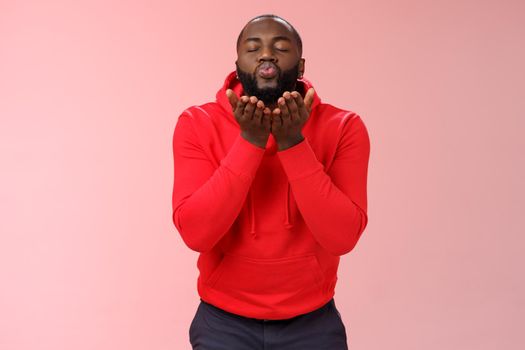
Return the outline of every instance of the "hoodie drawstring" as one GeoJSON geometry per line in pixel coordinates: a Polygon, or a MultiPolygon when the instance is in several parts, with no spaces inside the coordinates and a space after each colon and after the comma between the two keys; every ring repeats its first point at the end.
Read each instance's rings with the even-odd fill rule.
{"type": "Polygon", "coordinates": [[[251,219],[251,229],[250,233],[251,233],[254,239],[258,236],[257,235],[255,231],[255,215],[254,204],[253,193],[251,189],[250,189],[249,193],[250,197],[250,201],[251,219]]]}
{"type": "Polygon", "coordinates": [[[290,203],[289,199],[290,193],[290,184],[288,181],[287,186],[287,190],[285,202],[285,220],[284,224],[285,228],[289,229],[289,228],[293,227],[289,220],[289,211],[290,203]]]}
{"type": "MultiPolygon", "coordinates": [[[[254,240],[258,236],[255,229],[256,225],[255,220],[255,214],[254,197],[252,189],[249,190],[250,208],[250,219],[251,223],[250,227],[250,233],[254,240]]],[[[290,199],[291,187],[289,181],[287,184],[287,190],[285,198],[285,215],[284,228],[289,229],[293,227],[293,225],[290,221],[290,199]]]]}

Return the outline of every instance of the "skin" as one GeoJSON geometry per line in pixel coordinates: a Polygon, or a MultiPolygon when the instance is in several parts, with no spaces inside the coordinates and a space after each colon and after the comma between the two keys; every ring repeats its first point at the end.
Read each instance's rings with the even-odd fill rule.
{"type": "MultiPolygon", "coordinates": [[[[265,148],[270,133],[274,135],[279,151],[292,147],[305,139],[301,131],[310,114],[315,89],[310,88],[303,97],[294,87],[294,91],[285,91],[277,101],[267,106],[255,96],[242,95],[239,99],[232,90],[228,89],[226,93],[231,105],[235,118],[241,127],[241,136],[258,147],[265,148]]],[[[277,76],[267,80],[256,73],[258,66],[265,61],[271,61],[282,71],[290,69],[296,65],[299,60],[300,77],[304,72],[305,59],[300,57],[300,53],[291,28],[284,22],[271,18],[261,18],[248,23],[244,29],[237,52],[237,63],[241,70],[255,74],[259,88],[277,86],[277,76]]]]}

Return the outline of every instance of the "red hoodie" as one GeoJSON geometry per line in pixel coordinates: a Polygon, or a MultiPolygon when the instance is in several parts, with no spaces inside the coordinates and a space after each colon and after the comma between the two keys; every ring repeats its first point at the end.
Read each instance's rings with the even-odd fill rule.
{"type": "MultiPolygon", "coordinates": [[[[334,296],[340,257],[353,249],[367,225],[367,174],[370,146],[368,132],[360,116],[355,113],[326,104],[315,94],[311,113],[302,130],[304,141],[280,152],[271,133],[265,149],[252,144],[240,136],[240,128],[233,114],[225,91],[229,88],[242,97],[243,89],[234,72],[230,73],[216,95],[216,101],[197,106],[192,106],[183,111],[176,124],[173,137],[174,172],[173,205],[173,221],[183,240],[189,248],[200,253],[197,263],[200,272],[196,286],[201,299],[227,311],[247,317],[262,319],[285,319],[313,311],[326,303],[334,296]]],[[[298,79],[296,90],[303,95],[312,85],[306,78],[298,79]]]]}

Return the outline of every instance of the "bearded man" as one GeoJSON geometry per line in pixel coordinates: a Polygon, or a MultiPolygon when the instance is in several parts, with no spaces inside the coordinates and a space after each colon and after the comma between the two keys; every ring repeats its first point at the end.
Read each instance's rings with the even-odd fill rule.
{"type": "Polygon", "coordinates": [[[367,226],[367,176],[370,147],[368,132],[359,114],[322,102],[311,82],[304,77],[305,60],[302,56],[302,40],[295,28],[281,17],[269,14],[255,17],[244,26],[237,40],[236,70],[228,74],[214,101],[185,109],[178,119],[173,136],[174,178],[172,219],[186,246],[200,254],[197,264],[200,273],[197,283],[200,302],[189,329],[189,339],[193,349],[251,349],[348,350],[346,329],[334,299],[340,257],[353,249],[367,226]]]}

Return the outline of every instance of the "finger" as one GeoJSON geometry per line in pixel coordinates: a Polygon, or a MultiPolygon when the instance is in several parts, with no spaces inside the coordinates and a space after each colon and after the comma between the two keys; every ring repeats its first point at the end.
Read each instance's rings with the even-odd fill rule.
{"type": "Polygon", "coordinates": [[[231,106],[232,106],[232,110],[235,110],[238,100],[238,98],[236,94],[234,93],[232,89],[227,89],[226,92],[227,97],[231,106]]]}
{"type": "Polygon", "coordinates": [[[313,102],[314,96],[315,93],[314,88],[310,88],[307,92],[305,96],[304,101],[305,106],[309,109],[311,108],[313,102]]]}
{"type": "Polygon", "coordinates": [[[249,99],[247,96],[243,96],[238,100],[234,114],[237,115],[241,117],[243,117],[246,104],[248,103],[249,99]]]}
{"type": "Polygon", "coordinates": [[[250,96],[249,101],[246,106],[244,110],[244,117],[248,120],[252,119],[257,101],[257,98],[254,96],[250,96]]]}
{"type": "Polygon", "coordinates": [[[272,118],[272,114],[270,109],[266,107],[263,111],[262,122],[265,128],[265,130],[271,130],[272,118]]]}
{"type": "Polygon", "coordinates": [[[293,96],[290,92],[285,92],[283,95],[287,104],[290,116],[290,121],[292,122],[296,120],[298,120],[302,117],[299,114],[299,112],[298,107],[293,96]]]}
{"type": "Polygon", "coordinates": [[[279,108],[275,108],[271,113],[272,121],[272,131],[274,128],[274,124],[276,129],[281,128],[283,123],[281,114],[281,110],[279,108]]]}
{"type": "Polygon", "coordinates": [[[258,101],[257,102],[255,107],[254,118],[260,123],[262,123],[262,118],[264,106],[264,103],[260,100],[258,101]]]}
{"type": "Polygon", "coordinates": [[[299,109],[303,107],[304,106],[304,102],[302,97],[300,93],[296,91],[294,91],[291,93],[294,98],[297,105],[299,109]]]}
{"type": "Polygon", "coordinates": [[[299,112],[301,118],[305,118],[308,117],[309,112],[306,106],[305,105],[302,97],[301,94],[296,91],[294,91],[293,90],[292,95],[294,98],[298,108],[299,112]]]}
{"type": "Polygon", "coordinates": [[[280,109],[280,113],[282,120],[282,122],[283,126],[288,125],[288,124],[290,120],[289,111],[285,100],[284,97],[280,97],[278,100],[278,108],[280,109]]]}

